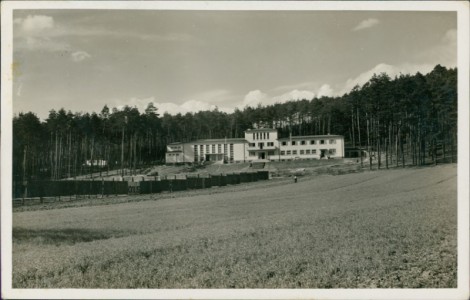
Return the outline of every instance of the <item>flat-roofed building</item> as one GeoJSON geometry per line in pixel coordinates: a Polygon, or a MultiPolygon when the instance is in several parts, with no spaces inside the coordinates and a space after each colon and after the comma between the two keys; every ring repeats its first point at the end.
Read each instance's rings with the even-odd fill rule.
{"type": "Polygon", "coordinates": [[[188,163],[210,161],[223,161],[229,163],[246,161],[246,156],[245,149],[247,145],[246,140],[242,138],[234,138],[228,139],[204,139],[183,143],[180,142],[167,145],[166,163],[188,163]]]}
{"type": "Polygon", "coordinates": [[[277,139],[278,141],[278,133],[276,129],[268,128],[261,129],[250,129],[245,132],[245,139],[248,143],[247,152],[248,150],[247,160],[274,160],[278,158],[279,149],[277,139]]]}
{"type": "Polygon", "coordinates": [[[278,138],[278,133],[276,129],[268,128],[252,129],[244,131],[245,138],[202,139],[184,143],[178,142],[167,145],[166,163],[198,163],[210,161],[214,162],[216,161],[230,163],[263,160],[272,160],[270,161],[301,159],[312,159],[343,158],[345,154],[344,147],[344,140],[343,136],[337,135],[323,135],[293,136],[286,138],[278,138]]]}
{"type": "Polygon", "coordinates": [[[229,139],[211,139],[197,140],[191,143],[193,151],[193,162],[213,161],[236,162],[240,162],[245,160],[245,154],[246,140],[242,138],[233,138],[229,139]]]}
{"type": "Polygon", "coordinates": [[[309,136],[295,136],[279,139],[280,150],[279,159],[281,160],[304,159],[343,158],[344,156],[344,137],[339,135],[311,135],[309,136]]]}

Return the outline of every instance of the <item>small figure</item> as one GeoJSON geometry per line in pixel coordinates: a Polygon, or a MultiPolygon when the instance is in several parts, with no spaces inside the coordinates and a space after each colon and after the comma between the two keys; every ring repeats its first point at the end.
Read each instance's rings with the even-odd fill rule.
{"type": "Polygon", "coordinates": [[[297,176],[294,176],[294,183],[297,183],[297,176]]]}

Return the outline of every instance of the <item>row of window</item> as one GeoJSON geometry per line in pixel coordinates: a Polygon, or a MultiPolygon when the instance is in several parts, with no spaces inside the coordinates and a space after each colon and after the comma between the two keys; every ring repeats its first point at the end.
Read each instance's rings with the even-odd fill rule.
{"type": "MultiPolygon", "coordinates": [[[[211,145],[203,145],[199,145],[199,151],[202,153],[204,153],[204,149],[206,153],[227,153],[227,144],[223,144],[224,146],[224,152],[222,152],[222,144],[213,144],[211,145]],[[217,147],[217,152],[216,151],[216,145],[217,147]]],[[[194,145],[194,151],[197,152],[198,150],[198,145],[194,145]]],[[[233,144],[230,144],[230,149],[233,150],[233,144]]]]}
{"type": "MultiPolygon", "coordinates": [[[[274,142],[267,142],[266,145],[268,147],[272,147],[274,146],[274,142]]],[[[263,148],[265,144],[264,142],[259,142],[258,145],[259,148],[263,148]]],[[[256,147],[256,143],[249,143],[249,147],[256,147]]]]}
{"type": "MultiPolygon", "coordinates": [[[[336,144],[336,140],[335,139],[332,139],[328,140],[313,140],[307,141],[303,140],[299,141],[290,141],[290,145],[294,146],[297,145],[306,145],[309,143],[310,145],[319,144],[326,144],[328,141],[330,145],[331,144],[336,144]]],[[[282,141],[282,145],[285,146],[289,144],[289,142],[287,141],[282,141]]]]}
{"type": "MultiPolygon", "coordinates": [[[[298,150],[300,151],[294,150],[290,151],[292,150],[281,151],[280,154],[283,155],[297,155],[298,152],[300,156],[301,155],[306,155],[313,154],[317,154],[317,150],[315,149],[306,149],[304,150],[298,150]]],[[[336,154],[336,149],[321,149],[324,150],[328,150],[328,154],[336,154]]]]}
{"type": "MultiPolygon", "coordinates": [[[[257,155],[257,153],[253,151],[249,151],[249,154],[248,155],[252,157],[257,155]]],[[[274,156],[275,154],[275,152],[273,151],[268,151],[267,154],[269,156],[274,156]]]]}
{"type": "Polygon", "coordinates": [[[256,132],[258,133],[253,133],[253,140],[268,139],[269,139],[269,132],[256,132]]]}
{"type": "MultiPolygon", "coordinates": [[[[194,145],[194,161],[198,162],[198,158],[200,154],[200,160],[203,161],[204,159],[204,145],[194,145]]],[[[207,154],[215,154],[216,144],[211,144],[213,145],[205,145],[206,153],[207,154]],[[212,149],[212,152],[210,153],[209,149],[212,149]]],[[[234,161],[234,144],[229,144],[230,157],[230,161],[234,161]]],[[[218,153],[222,155],[222,143],[217,145],[218,153]]],[[[226,154],[227,152],[227,144],[224,144],[224,151],[223,153],[226,154]]],[[[224,155],[224,159],[228,159],[227,155],[224,155]]]]}
{"type": "Polygon", "coordinates": [[[169,153],[168,156],[179,156],[179,154],[175,154],[169,153]]]}

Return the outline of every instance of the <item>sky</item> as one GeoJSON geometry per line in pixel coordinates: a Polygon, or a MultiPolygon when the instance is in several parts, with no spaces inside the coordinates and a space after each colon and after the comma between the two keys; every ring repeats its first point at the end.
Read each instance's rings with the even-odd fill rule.
{"type": "Polygon", "coordinates": [[[236,108],[280,103],[293,99],[343,95],[357,85],[362,85],[375,73],[385,72],[393,77],[399,74],[428,73],[437,63],[450,68],[457,65],[456,12],[332,11],[212,11],[96,10],[51,10],[15,10],[13,30],[13,60],[14,64],[13,107],[15,113],[32,111],[42,119],[46,119],[50,110],[63,108],[75,112],[100,112],[103,106],[121,108],[125,105],[136,106],[141,112],[152,101],[161,113],[174,114],[216,109],[230,113],[236,108]]]}

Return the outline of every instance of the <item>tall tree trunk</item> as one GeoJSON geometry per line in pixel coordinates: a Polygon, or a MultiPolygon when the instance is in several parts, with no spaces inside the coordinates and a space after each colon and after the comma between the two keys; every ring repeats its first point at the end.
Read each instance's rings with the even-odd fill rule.
{"type": "Polygon", "coordinates": [[[370,123],[368,117],[366,113],[367,130],[367,145],[369,160],[369,169],[372,170],[372,158],[370,146],[370,140],[369,123],[370,123]]]}

